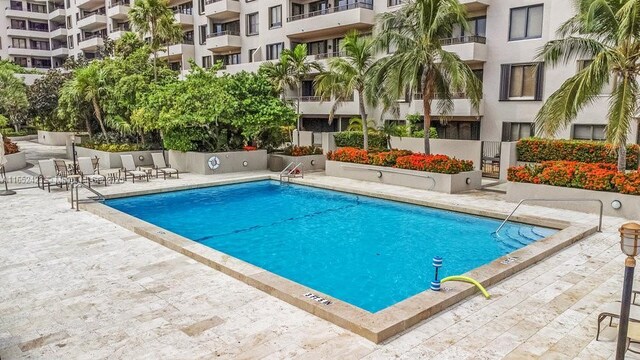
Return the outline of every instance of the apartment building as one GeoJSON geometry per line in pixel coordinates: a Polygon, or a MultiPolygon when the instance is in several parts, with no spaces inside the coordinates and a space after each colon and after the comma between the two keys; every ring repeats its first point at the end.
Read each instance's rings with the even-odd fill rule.
{"type": "MultiPolygon", "coordinates": [[[[590,59],[578,59],[572,63],[553,68],[537,68],[536,54],[545,43],[555,37],[556,29],[573,14],[572,2],[564,0],[459,0],[468,9],[470,30],[456,29],[450,38],[441,39],[445,49],[456,53],[469,64],[483,83],[483,99],[479,110],[473,109],[465,94],[455,94],[455,111],[449,117],[440,119],[434,109],[434,124],[441,138],[496,141],[511,141],[534,134],[533,119],[546,98],[565,80],[587,63],[590,59]]],[[[200,66],[208,67],[217,62],[223,62],[226,72],[255,71],[263,61],[277,60],[284,49],[306,43],[310,57],[325,64],[330,57],[340,56],[340,44],[346,32],[355,29],[363,33],[372,33],[376,14],[397,9],[403,0],[169,0],[177,21],[184,29],[184,39],[160,52],[174,70],[187,72],[191,58],[200,66]]],[[[131,0],[64,0],[34,1],[10,0],[0,15],[0,29],[8,28],[6,33],[0,33],[0,57],[9,59],[28,67],[46,68],[60,66],[66,57],[82,55],[91,59],[103,45],[105,36],[116,39],[129,29],[128,15],[131,0]]],[[[345,130],[350,118],[358,116],[357,96],[338,110],[336,120],[329,124],[327,115],[332,104],[315,96],[312,76],[303,83],[302,94],[303,129],[318,132],[345,130]]],[[[607,100],[606,91],[602,98],[581,113],[574,125],[558,134],[562,138],[603,140],[607,100]]],[[[376,109],[368,109],[370,116],[378,121],[403,122],[407,115],[422,112],[421,94],[411,94],[405,99],[399,99],[400,116],[395,118],[376,109]]],[[[639,131],[634,125],[629,138],[638,142],[639,131]]]]}

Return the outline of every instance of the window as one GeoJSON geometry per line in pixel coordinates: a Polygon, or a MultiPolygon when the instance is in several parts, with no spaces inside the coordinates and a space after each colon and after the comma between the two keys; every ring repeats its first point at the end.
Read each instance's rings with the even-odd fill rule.
{"type": "Polygon", "coordinates": [[[325,11],[328,11],[330,5],[328,0],[323,0],[319,1],[313,2],[309,4],[309,12],[323,11],[322,13],[326,13],[325,11]]]}
{"type": "Polygon", "coordinates": [[[572,139],[585,140],[597,140],[601,141],[606,139],[605,125],[592,125],[574,124],[572,130],[572,139]]]}
{"type": "Polygon", "coordinates": [[[199,14],[203,14],[205,9],[205,0],[198,0],[198,12],[199,14]]]}
{"type": "Polygon", "coordinates": [[[436,130],[440,139],[465,140],[480,140],[480,121],[442,121],[436,120],[431,124],[436,130]]]}
{"type": "Polygon", "coordinates": [[[504,122],[502,132],[502,141],[517,141],[524,138],[533,137],[535,133],[534,123],[504,122]]]}
{"type": "Polygon", "coordinates": [[[27,67],[28,66],[27,59],[26,57],[14,57],[14,63],[23,67],[27,67]]]}
{"type": "Polygon", "coordinates": [[[315,96],[314,80],[303,80],[301,84],[301,96],[306,97],[311,97],[315,96]]]}
{"type": "Polygon", "coordinates": [[[486,37],[486,17],[482,16],[484,17],[479,17],[468,19],[467,23],[468,25],[468,31],[458,24],[454,25],[451,38],[461,38],[467,36],[475,36],[486,37]]]}
{"type": "Polygon", "coordinates": [[[503,64],[501,68],[500,101],[515,100],[529,100],[542,101],[543,80],[544,70],[541,63],[534,63],[532,64],[503,64]]]}
{"type": "Polygon", "coordinates": [[[212,67],[212,57],[210,56],[203,56],[202,59],[202,67],[207,69],[212,67]]]}
{"type": "Polygon", "coordinates": [[[67,29],[71,29],[72,27],[72,20],[71,16],[67,16],[66,19],[66,25],[67,29]]]}
{"type": "Polygon", "coordinates": [[[17,38],[13,38],[12,41],[12,47],[15,48],[27,48],[26,41],[26,39],[17,38]]]}
{"type": "Polygon", "coordinates": [[[249,49],[248,54],[248,62],[253,62],[255,61],[254,56],[257,49],[255,48],[253,49],[249,49]]]}
{"type": "Polygon", "coordinates": [[[529,6],[511,9],[510,20],[510,24],[509,41],[518,40],[539,38],[542,36],[543,14],[543,5],[535,5],[533,6],[529,6]]]}
{"type": "Polygon", "coordinates": [[[271,29],[276,28],[280,28],[282,25],[282,7],[283,6],[279,5],[278,6],[270,7],[269,10],[269,28],[271,29]]]}
{"type": "Polygon", "coordinates": [[[69,49],[73,49],[74,47],[74,40],[73,36],[68,36],[67,44],[68,44],[69,49]]]}
{"type": "Polygon", "coordinates": [[[280,42],[282,43],[278,43],[266,45],[267,59],[265,60],[275,60],[279,59],[282,52],[284,48],[284,43],[280,42]]]}
{"type": "Polygon", "coordinates": [[[304,6],[303,4],[293,3],[291,4],[292,14],[291,12],[292,17],[299,16],[304,14],[304,6]]]}
{"type": "Polygon", "coordinates": [[[402,4],[402,0],[388,0],[388,7],[390,7],[400,5],[402,4]]]}
{"type": "Polygon", "coordinates": [[[26,21],[22,20],[11,19],[11,28],[14,29],[18,29],[25,30],[26,28],[26,21]]]}
{"type": "Polygon", "coordinates": [[[314,55],[323,54],[327,53],[327,41],[325,40],[321,40],[323,41],[319,41],[307,43],[307,49],[308,55],[314,55]]]}
{"type": "Polygon", "coordinates": [[[207,35],[207,25],[200,25],[199,28],[199,43],[202,44],[200,45],[205,44],[207,35]]]}
{"type": "Polygon", "coordinates": [[[257,13],[248,14],[247,17],[247,35],[257,35],[259,32],[258,13],[256,12],[257,13]]]}

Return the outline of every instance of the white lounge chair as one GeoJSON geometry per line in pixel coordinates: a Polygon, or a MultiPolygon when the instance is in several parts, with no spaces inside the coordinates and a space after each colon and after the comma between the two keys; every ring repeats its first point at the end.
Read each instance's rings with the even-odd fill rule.
{"type": "Polygon", "coordinates": [[[40,174],[37,179],[38,187],[44,190],[46,185],[49,192],[51,184],[61,187],[65,184],[67,191],[69,188],[69,179],[60,175],[56,169],[55,161],[52,159],[50,160],[39,160],[38,164],[40,169],[40,174]]]}
{"type": "Polygon", "coordinates": [[[145,171],[140,170],[136,166],[134,162],[133,156],[129,154],[130,155],[121,155],[122,166],[125,176],[125,182],[128,176],[132,177],[134,184],[137,176],[140,179],[145,178],[149,182],[149,174],[145,171]]]}
{"type": "Polygon", "coordinates": [[[170,177],[174,174],[176,175],[176,178],[179,178],[179,170],[172,168],[166,164],[164,156],[162,153],[152,153],[152,159],[154,164],[153,168],[156,172],[156,178],[158,178],[159,172],[163,173],[164,178],[166,181],[167,175],[170,177]]]}
{"type": "Polygon", "coordinates": [[[97,174],[93,165],[92,159],[88,157],[80,157],[76,160],[78,160],[79,168],[82,178],[82,183],[86,179],[89,187],[91,187],[91,183],[94,182],[99,183],[103,182],[105,187],[107,186],[107,179],[105,175],[97,174]]]}
{"type": "MultiPolygon", "coordinates": [[[[599,311],[597,324],[598,326],[596,338],[596,341],[599,340],[599,336],[601,331],[601,324],[605,319],[609,318],[609,326],[612,326],[613,319],[620,319],[621,302],[612,302],[603,305],[597,310],[599,311]]],[[[635,305],[631,305],[629,320],[632,322],[640,322],[640,306],[635,305]]]]}

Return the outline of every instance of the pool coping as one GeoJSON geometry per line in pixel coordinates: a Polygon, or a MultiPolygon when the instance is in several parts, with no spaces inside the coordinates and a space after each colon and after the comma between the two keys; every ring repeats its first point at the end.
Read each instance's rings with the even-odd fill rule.
{"type": "MultiPolygon", "coordinates": [[[[473,285],[464,283],[447,283],[446,291],[435,292],[427,290],[375,313],[371,313],[328,295],[290,280],[137,218],[98,202],[80,204],[83,209],[100,216],[172,250],[180,253],[282,300],[361,336],[375,343],[379,343],[412,327],[422,321],[471,296],[477,292],[473,285]]],[[[558,229],[558,232],[468,272],[463,275],[473,278],[486,287],[493,285],[597,231],[597,226],[571,224],[565,221],[520,215],[512,217],[514,221],[558,229]]],[[[311,183],[296,178],[293,183],[361,195],[494,218],[504,219],[507,214],[478,208],[458,206],[381,193],[376,193],[339,186],[311,183]]],[[[107,199],[151,194],[271,179],[276,176],[262,175],[248,178],[230,179],[193,185],[176,186],[168,188],[123,192],[105,195],[107,199]]]]}

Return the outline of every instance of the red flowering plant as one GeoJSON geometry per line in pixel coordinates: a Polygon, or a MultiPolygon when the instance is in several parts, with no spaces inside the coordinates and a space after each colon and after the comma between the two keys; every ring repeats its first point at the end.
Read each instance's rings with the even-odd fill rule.
{"type": "Polygon", "coordinates": [[[343,147],[336,150],[327,154],[327,159],[330,160],[344,162],[364,164],[369,164],[368,151],[356,148],[347,147],[343,147]]]}
{"type": "Polygon", "coordinates": [[[397,158],[396,165],[397,168],[430,172],[449,174],[456,174],[462,172],[473,170],[473,161],[460,160],[443,155],[412,154],[410,155],[397,158]]]}
{"type": "Polygon", "coordinates": [[[19,152],[19,150],[17,144],[6,137],[4,137],[3,140],[4,151],[6,155],[14,154],[15,153],[19,152]]]}
{"type": "Polygon", "coordinates": [[[253,151],[257,150],[257,147],[248,145],[247,145],[242,148],[246,151],[253,151]]]}
{"type": "Polygon", "coordinates": [[[373,153],[369,153],[369,161],[371,165],[386,166],[395,166],[398,158],[400,157],[407,156],[412,154],[412,152],[407,150],[399,150],[393,149],[388,151],[373,153]]]}

